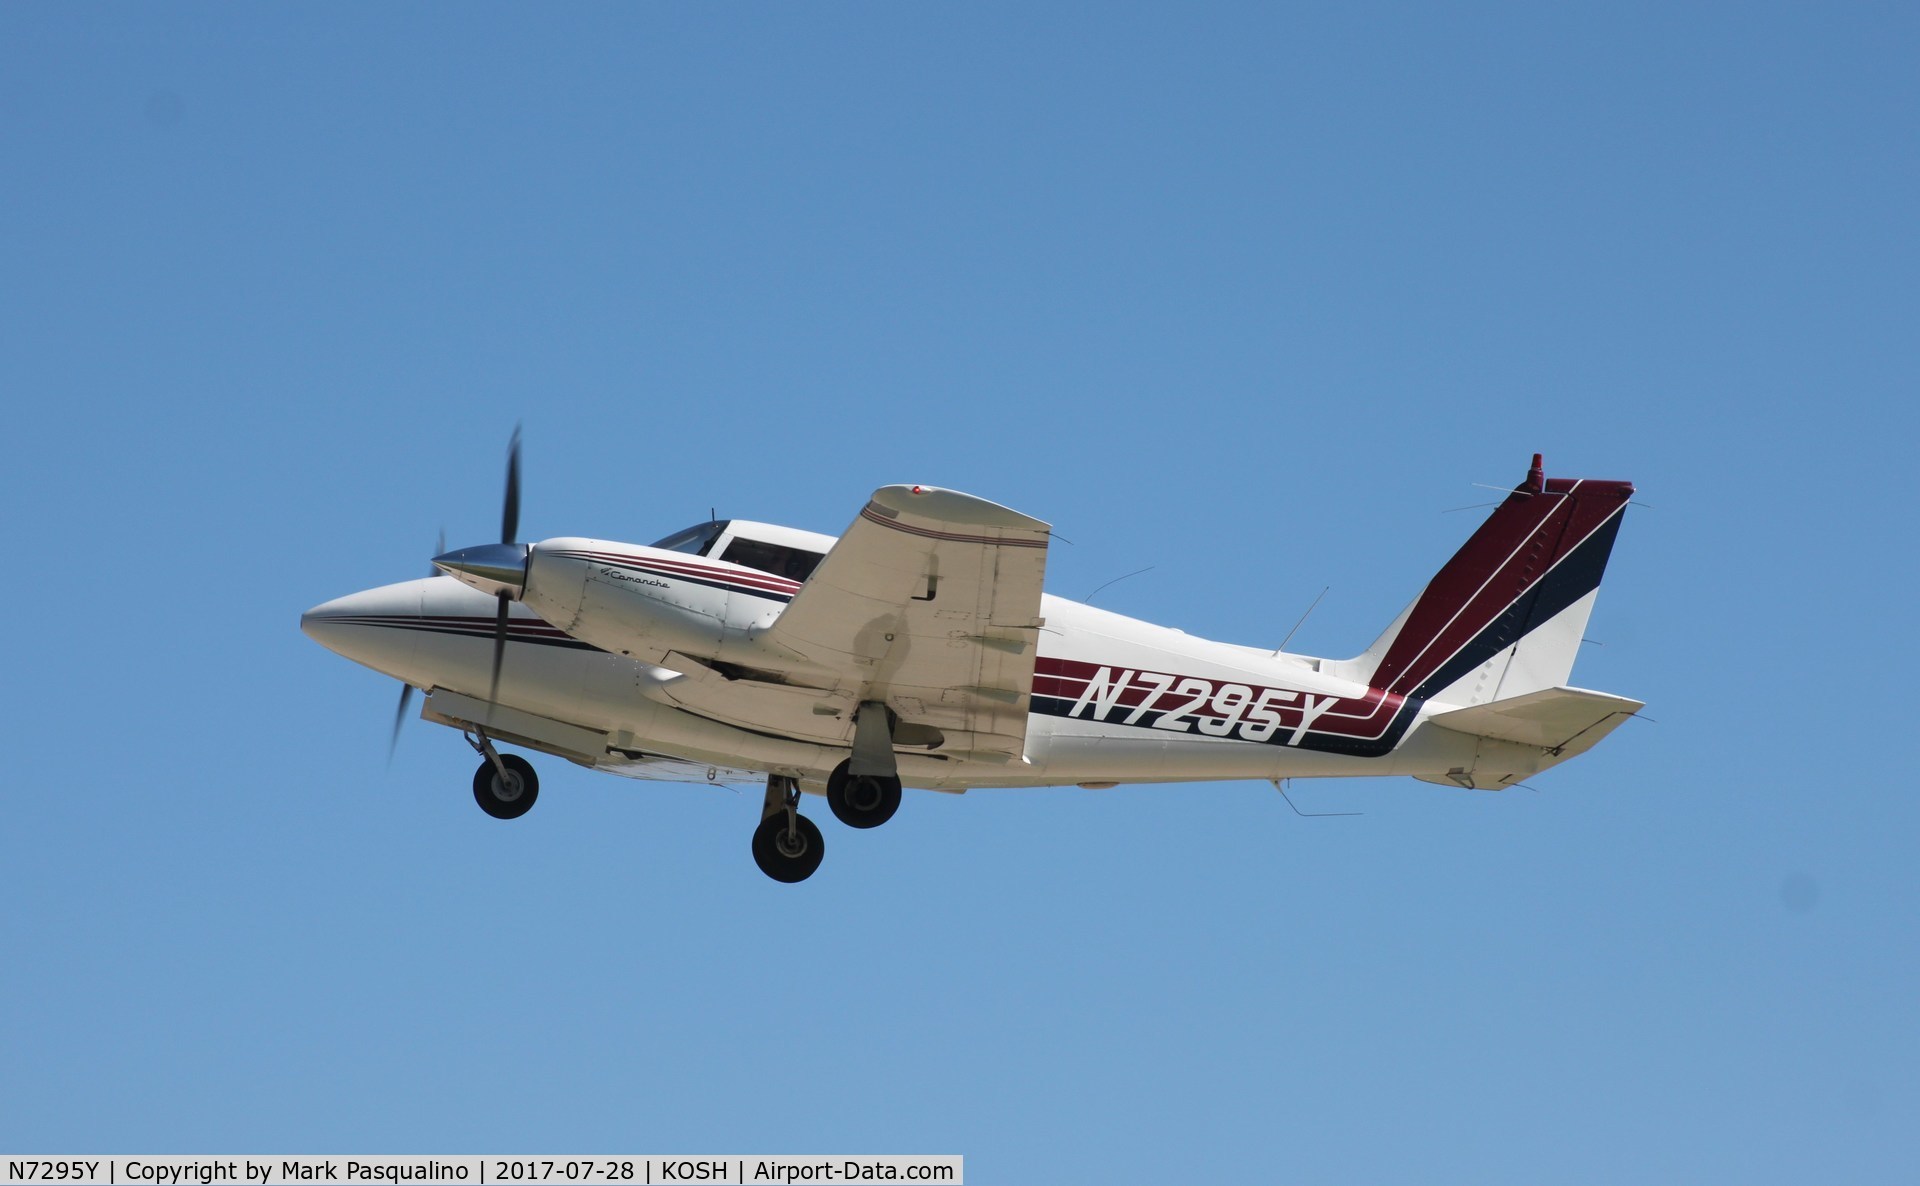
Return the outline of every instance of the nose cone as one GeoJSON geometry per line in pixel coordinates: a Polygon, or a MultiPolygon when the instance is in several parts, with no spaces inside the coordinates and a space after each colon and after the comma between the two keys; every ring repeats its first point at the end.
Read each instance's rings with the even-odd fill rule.
{"type": "Polygon", "coordinates": [[[301,630],[324,647],[352,660],[388,674],[401,674],[413,666],[422,611],[422,587],[431,584],[434,577],[355,593],[314,607],[301,615],[301,630]]]}
{"type": "Polygon", "coordinates": [[[437,568],[479,591],[490,594],[505,593],[517,599],[525,590],[529,548],[524,544],[487,544],[458,550],[435,557],[432,562],[437,568]]]}

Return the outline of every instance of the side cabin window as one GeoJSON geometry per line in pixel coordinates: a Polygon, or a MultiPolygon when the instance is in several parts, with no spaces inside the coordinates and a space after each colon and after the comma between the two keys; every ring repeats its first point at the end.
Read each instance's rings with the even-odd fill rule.
{"type": "Polygon", "coordinates": [[[736,538],[728,546],[720,559],[766,572],[798,582],[805,582],[823,558],[823,554],[744,538],[736,538]]]}
{"type": "Polygon", "coordinates": [[[730,522],[717,520],[696,525],[675,533],[651,545],[656,548],[696,555],[705,556],[713,544],[718,539],[730,522]]]}

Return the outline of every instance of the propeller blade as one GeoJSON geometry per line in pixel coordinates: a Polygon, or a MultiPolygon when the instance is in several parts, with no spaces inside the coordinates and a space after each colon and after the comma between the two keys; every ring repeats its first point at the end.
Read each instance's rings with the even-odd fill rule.
{"type": "Polygon", "coordinates": [[[389,753],[389,767],[396,751],[399,737],[408,712],[410,701],[414,690],[412,684],[403,684],[393,724],[389,753]]]}
{"type": "Polygon", "coordinates": [[[497,702],[497,696],[508,626],[510,599],[508,593],[497,594],[498,609],[497,613],[489,703],[497,702]]]}
{"type": "Polygon", "coordinates": [[[516,543],[519,519],[520,493],[520,446],[521,434],[520,428],[517,424],[510,441],[507,479],[503,511],[501,543],[516,543]]]}
{"type": "MultiPolygon", "coordinates": [[[[435,553],[432,553],[436,556],[442,555],[446,552],[444,527],[442,527],[438,534],[435,553]]],[[[433,576],[443,575],[437,566],[430,563],[428,575],[433,576]]]]}

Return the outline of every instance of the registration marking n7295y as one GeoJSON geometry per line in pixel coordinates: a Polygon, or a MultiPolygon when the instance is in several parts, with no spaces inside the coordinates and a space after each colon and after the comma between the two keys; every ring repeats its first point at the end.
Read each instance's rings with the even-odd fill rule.
{"type": "Polygon", "coordinates": [[[1280,688],[1259,688],[1242,683],[1101,666],[1089,678],[1067,715],[1107,722],[1116,710],[1127,709],[1121,724],[1265,743],[1277,741],[1296,747],[1315,721],[1335,707],[1339,698],[1280,688]]]}

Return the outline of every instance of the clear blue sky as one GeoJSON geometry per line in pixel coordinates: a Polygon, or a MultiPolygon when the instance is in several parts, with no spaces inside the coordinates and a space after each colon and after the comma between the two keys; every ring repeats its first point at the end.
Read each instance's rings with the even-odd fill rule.
{"type": "Polygon", "coordinates": [[[10,6],[0,7],[0,360],[10,432],[0,484],[11,530],[0,844],[0,1147],[15,1151],[963,1152],[977,1182],[1296,1181],[1518,1183],[1901,1181],[1920,1175],[1920,807],[1914,796],[1912,481],[1920,189],[1917,17],[1903,5],[1042,6],[10,6]],[[1488,795],[1387,780],[1302,784],[1296,802],[1360,818],[1298,819],[1264,783],[910,796],[880,833],[828,827],[828,863],[803,887],[775,886],[747,855],[759,794],[629,783],[546,762],[540,808],[511,826],[476,811],[461,739],[416,721],[386,766],[395,685],[302,637],[298,612],[332,596],[421,573],[441,527],[452,545],[492,538],[507,433],[526,422],[526,534],[649,539],[717,510],[837,532],[876,485],[915,480],[975,491],[1056,524],[1049,588],[1075,598],[1133,568],[1099,603],[1223,640],[1275,644],[1324,584],[1333,588],[1294,646],[1339,655],[1359,650],[1473,527],[1481,503],[1543,450],[1551,472],[1639,482],[1576,682],[1649,701],[1649,716],[1526,791],[1488,795]]]}

